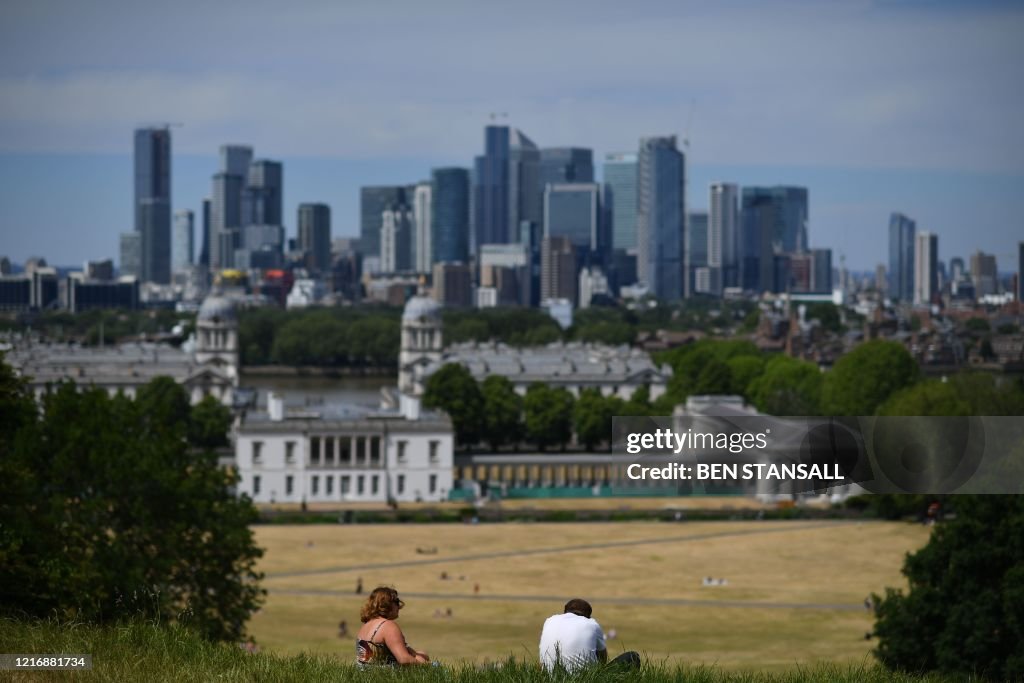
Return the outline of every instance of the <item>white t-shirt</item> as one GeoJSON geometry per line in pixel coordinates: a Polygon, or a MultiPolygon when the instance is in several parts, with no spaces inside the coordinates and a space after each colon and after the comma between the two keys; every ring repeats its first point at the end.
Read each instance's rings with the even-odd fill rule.
{"type": "Polygon", "coordinates": [[[544,623],[539,648],[541,663],[550,672],[559,660],[568,672],[589,663],[597,661],[597,650],[607,650],[603,632],[599,624],[594,619],[583,617],[569,612],[549,617],[544,623]]]}

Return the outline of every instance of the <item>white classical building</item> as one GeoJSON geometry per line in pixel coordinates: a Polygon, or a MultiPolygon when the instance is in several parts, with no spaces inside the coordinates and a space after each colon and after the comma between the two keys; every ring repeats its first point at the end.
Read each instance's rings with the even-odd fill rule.
{"type": "Polygon", "coordinates": [[[196,337],[179,347],[163,343],[143,342],[120,344],[115,346],[85,347],[76,345],[43,343],[24,337],[12,339],[6,359],[27,382],[38,399],[50,386],[66,380],[74,381],[77,386],[102,388],[112,395],[120,392],[133,399],[139,388],[158,376],[168,376],[184,386],[193,404],[210,395],[226,405],[232,405],[239,378],[239,360],[236,307],[232,300],[219,296],[210,296],[203,303],[196,318],[196,337]]]}
{"type": "Polygon", "coordinates": [[[453,439],[451,423],[447,417],[438,413],[421,412],[405,404],[402,410],[383,410],[338,404],[296,408],[288,408],[278,396],[270,395],[266,412],[247,412],[237,429],[235,462],[240,478],[237,490],[250,496],[256,503],[391,502],[444,501],[452,487],[453,439]]]}
{"type": "Polygon", "coordinates": [[[420,294],[409,299],[402,315],[399,361],[399,391],[405,394],[419,396],[423,391],[424,371],[440,360],[443,354],[442,323],[440,313],[442,307],[433,299],[420,294]]]}

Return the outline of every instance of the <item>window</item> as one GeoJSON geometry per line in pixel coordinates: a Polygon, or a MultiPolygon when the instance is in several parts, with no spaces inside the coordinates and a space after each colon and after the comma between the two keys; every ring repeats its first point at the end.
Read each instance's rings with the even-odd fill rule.
{"type": "Polygon", "coordinates": [[[431,440],[429,443],[429,463],[438,463],[440,442],[436,440],[431,440]]]}
{"type": "Polygon", "coordinates": [[[370,452],[369,457],[371,466],[377,466],[380,462],[380,443],[381,439],[377,436],[370,437],[370,452]]]}
{"type": "Polygon", "coordinates": [[[261,477],[257,475],[253,477],[253,496],[259,495],[260,491],[261,477]]]}
{"type": "Polygon", "coordinates": [[[429,477],[429,492],[432,494],[436,493],[437,485],[437,475],[432,473],[429,477]]]}
{"type": "Polygon", "coordinates": [[[285,441],[285,460],[286,464],[294,464],[295,458],[295,449],[296,441],[285,441]]]}
{"type": "Polygon", "coordinates": [[[285,495],[287,496],[292,495],[293,491],[293,487],[294,479],[292,475],[287,475],[285,478],[285,495]]]}
{"type": "Polygon", "coordinates": [[[365,476],[360,474],[357,478],[357,494],[362,496],[365,492],[365,476]]]}
{"type": "Polygon", "coordinates": [[[408,442],[404,440],[397,441],[397,463],[405,463],[407,459],[407,448],[408,442]]]}
{"type": "Polygon", "coordinates": [[[325,464],[329,465],[333,465],[334,461],[334,438],[330,437],[324,437],[325,464]]]}
{"type": "Polygon", "coordinates": [[[355,454],[355,461],[357,466],[360,465],[365,464],[366,454],[366,438],[361,436],[355,438],[356,443],[355,454]]]}
{"type": "Polygon", "coordinates": [[[403,494],[405,489],[405,475],[397,475],[396,485],[397,493],[399,494],[403,494]]]}
{"type": "Polygon", "coordinates": [[[373,475],[371,478],[371,495],[377,495],[379,491],[379,475],[373,475]]]}
{"type": "Polygon", "coordinates": [[[254,465],[262,463],[262,453],[263,441],[252,441],[252,461],[254,465]]]}
{"type": "Polygon", "coordinates": [[[314,465],[318,465],[320,460],[320,437],[311,437],[310,442],[310,462],[314,465]]]}
{"type": "Polygon", "coordinates": [[[313,475],[311,479],[311,495],[318,495],[319,482],[319,478],[317,475],[313,475]]]}
{"type": "Polygon", "coordinates": [[[351,437],[339,437],[338,441],[339,463],[344,466],[349,466],[351,463],[352,450],[351,445],[351,437]]]}
{"type": "Polygon", "coordinates": [[[350,492],[350,476],[346,475],[341,476],[340,490],[342,495],[348,495],[350,492]]]}
{"type": "Polygon", "coordinates": [[[331,496],[333,493],[333,489],[334,477],[328,474],[325,478],[325,491],[327,496],[331,496]]]}

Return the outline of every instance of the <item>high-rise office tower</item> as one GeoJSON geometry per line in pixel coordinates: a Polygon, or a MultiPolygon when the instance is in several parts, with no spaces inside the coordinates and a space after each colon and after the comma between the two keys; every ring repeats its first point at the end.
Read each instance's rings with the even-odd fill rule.
{"type": "Polygon", "coordinates": [[[360,250],[364,257],[380,257],[380,240],[383,212],[388,207],[406,203],[406,186],[367,186],[360,189],[360,250]]]}
{"type": "Polygon", "coordinates": [[[128,276],[141,278],[141,266],[142,256],[141,251],[142,245],[141,232],[121,233],[119,248],[119,274],[122,276],[128,276]]]}
{"type": "Polygon", "coordinates": [[[281,162],[266,160],[256,160],[249,166],[246,184],[242,194],[242,225],[283,225],[283,166],[281,162]]]}
{"type": "Polygon", "coordinates": [[[710,293],[715,289],[710,282],[705,283],[698,291],[697,284],[697,272],[702,269],[707,270],[708,266],[709,222],[709,216],[707,212],[690,212],[688,222],[685,251],[687,280],[686,287],[687,296],[697,293],[710,293]]]}
{"type": "Polygon", "coordinates": [[[806,188],[787,186],[769,187],[743,187],[742,192],[742,203],[740,223],[741,246],[738,250],[739,271],[738,282],[745,289],[759,292],[783,290],[786,284],[777,280],[776,254],[806,251],[807,247],[808,196],[806,188]]]}
{"type": "Polygon", "coordinates": [[[319,273],[325,273],[331,269],[331,223],[330,206],[320,203],[303,203],[298,206],[298,233],[299,249],[308,254],[308,264],[311,269],[319,273]]]}
{"type": "MultiPolygon", "coordinates": [[[[707,266],[712,269],[712,281],[720,288],[737,286],[739,282],[739,260],[738,255],[740,218],[739,213],[739,192],[736,184],[720,182],[711,184],[709,190],[709,199],[707,257],[707,266]]],[[[721,294],[721,289],[717,289],[713,294],[721,294]]]]}
{"type": "Polygon", "coordinates": [[[465,263],[434,262],[432,279],[434,300],[446,307],[468,307],[472,305],[472,280],[470,266],[465,263]]]}
{"type": "Polygon", "coordinates": [[[875,281],[874,286],[877,291],[884,294],[888,289],[888,280],[886,268],[885,264],[877,264],[875,272],[875,281]]]}
{"type": "Polygon", "coordinates": [[[685,157],[677,148],[676,136],[641,138],[638,159],[637,267],[639,279],[646,284],[657,298],[664,301],[677,301],[684,295],[685,199],[685,157]]]}
{"type": "Polygon", "coordinates": [[[473,218],[471,251],[476,252],[482,244],[508,243],[510,209],[509,198],[509,143],[510,131],[507,126],[486,126],[485,131],[485,153],[475,158],[472,202],[473,218]]]}
{"type": "Polygon", "coordinates": [[[914,261],[916,222],[901,213],[895,212],[891,214],[889,226],[889,242],[888,295],[891,299],[907,302],[913,301],[914,289],[914,261]]]}
{"type": "Polygon", "coordinates": [[[169,128],[145,128],[134,131],[134,201],[135,231],[141,235],[141,280],[165,284],[170,282],[171,264],[171,138],[169,128]]]}
{"type": "Polygon", "coordinates": [[[965,265],[964,260],[960,257],[954,257],[950,260],[949,273],[950,279],[953,283],[962,281],[965,277],[965,265]]]}
{"type": "Polygon", "coordinates": [[[593,151],[586,148],[566,147],[568,148],[544,148],[540,150],[540,189],[542,193],[548,184],[582,183],[594,183],[593,151]]]}
{"type": "Polygon", "coordinates": [[[576,250],[568,237],[562,236],[543,237],[541,245],[541,256],[540,297],[541,301],[549,299],[566,299],[575,306],[577,297],[577,282],[576,250]]]}
{"type": "Polygon", "coordinates": [[[238,176],[246,178],[253,160],[253,151],[252,147],[243,145],[222,145],[219,150],[220,154],[220,163],[219,172],[238,176]]]}
{"type": "Polygon", "coordinates": [[[202,205],[202,228],[200,244],[200,249],[197,263],[202,266],[208,267],[210,263],[211,218],[211,200],[208,198],[203,200],[202,205]]]}
{"type": "MultiPolygon", "coordinates": [[[[512,129],[509,134],[509,148],[508,191],[509,213],[507,225],[507,235],[503,242],[510,243],[521,241],[522,225],[539,225],[542,221],[543,186],[540,182],[540,152],[537,147],[527,136],[517,129],[512,129]]],[[[476,253],[478,257],[480,244],[478,244],[476,253]]]]}
{"type": "Polygon", "coordinates": [[[193,264],[194,238],[194,213],[190,210],[181,210],[174,213],[172,264],[173,272],[179,272],[185,270],[193,264]]]}
{"type": "Polygon", "coordinates": [[[593,183],[568,183],[564,184],[547,184],[544,195],[543,232],[544,237],[566,236],[577,252],[577,266],[603,264],[605,259],[606,239],[602,231],[603,223],[601,219],[600,185],[593,183]]]}
{"type": "Polygon", "coordinates": [[[916,233],[915,240],[914,269],[914,295],[913,300],[915,304],[924,305],[931,304],[938,291],[938,235],[926,231],[916,233]]]}
{"type": "Polygon", "coordinates": [[[832,274],[832,250],[819,248],[811,250],[813,261],[813,269],[811,283],[811,291],[819,293],[831,293],[833,289],[832,274]]]}
{"type": "Polygon", "coordinates": [[[382,213],[382,222],[380,242],[381,247],[380,256],[381,271],[387,273],[407,271],[413,269],[412,248],[413,244],[414,218],[412,210],[404,204],[389,206],[382,213]]]}
{"type": "Polygon", "coordinates": [[[468,262],[469,255],[470,229],[469,209],[470,185],[468,169],[455,167],[433,169],[432,174],[431,200],[432,262],[468,262]]]}
{"type": "Polygon", "coordinates": [[[978,297],[996,293],[998,288],[998,275],[996,259],[994,255],[984,253],[979,250],[970,256],[970,263],[971,277],[975,288],[975,292],[978,297]]]}
{"type": "Polygon", "coordinates": [[[241,197],[245,177],[221,171],[213,176],[211,214],[210,266],[214,269],[233,268],[233,250],[242,243],[240,233],[242,225],[241,197]]]}
{"type": "Polygon", "coordinates": [[[432,202],[432,186],[430,182],[424,181],[416,185],[413,194],[414,235],[413,240],[413,267],[416,272],[429,274],[432,270],[433,257],[432,202]]]}
{"type": "Polygon", "coordinates": [[[637,167],[638,155],[634,152],[606,154],[604,168],[605,198],[611,221],[613,249],[633,249],[637,246],[636,235],[637,195],[637,167]]]}

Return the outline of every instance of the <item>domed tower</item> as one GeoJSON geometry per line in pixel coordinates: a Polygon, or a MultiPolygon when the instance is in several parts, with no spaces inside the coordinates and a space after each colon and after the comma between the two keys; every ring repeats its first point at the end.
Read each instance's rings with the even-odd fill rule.
{"type": "Polygon", "coordinates": [[[231,404],[233,389],[239,385],[239,352],[237,311],[233,301],[215,294],[204,299],[197,316],[196,329],[197,336],[194,353],[194,358],[198,371],[191,382],[193,391],[199,396],[212,395],[226,404],[231,404]]]}
{"type": "Polygon", "coordinates": [[[422,373],[426,366],[441,359],[443,349],[441,311],[440,305],[431,298],[421,295],[417,295],[409,299],[402,315],[401,342],[399,360],[399,391],[404,394],[419,396],[423,391],[422,373]]]}

